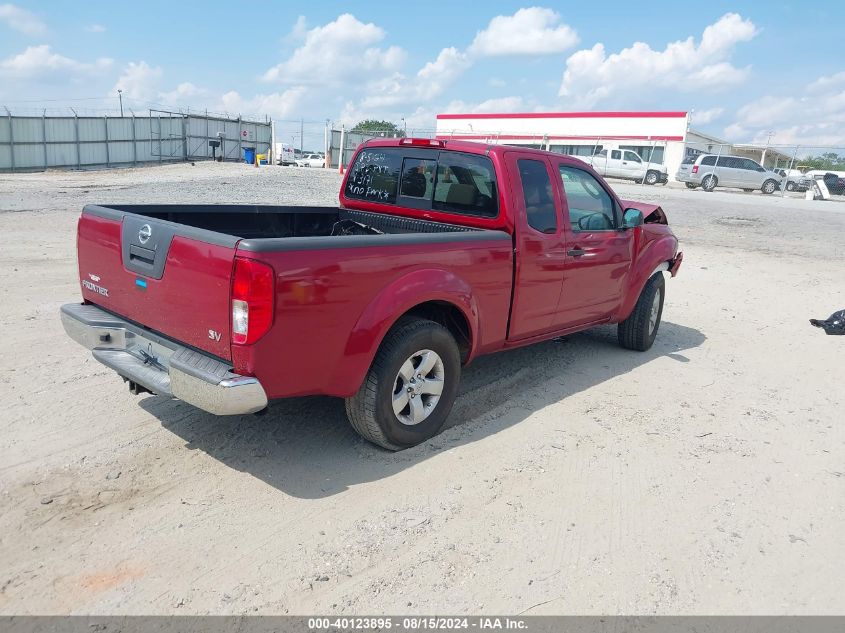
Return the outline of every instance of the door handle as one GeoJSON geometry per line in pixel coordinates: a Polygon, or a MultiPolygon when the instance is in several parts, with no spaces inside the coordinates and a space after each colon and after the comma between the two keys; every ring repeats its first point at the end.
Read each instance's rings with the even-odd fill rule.
{"type": "Polygon", "coordinates": [[[577,257],[583,256],[587,252],[577,247],[567,251],[568,256],[577,257]]]}

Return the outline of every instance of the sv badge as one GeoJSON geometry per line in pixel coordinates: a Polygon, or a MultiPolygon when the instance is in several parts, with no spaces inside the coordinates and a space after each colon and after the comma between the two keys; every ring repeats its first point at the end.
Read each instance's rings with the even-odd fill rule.
{"type": "Polygon", "coordinates": [[[220,342],[221,338],[221,334],[215,330],[209,329],[208,332],[208,338],[217,342],[220,342]]]}

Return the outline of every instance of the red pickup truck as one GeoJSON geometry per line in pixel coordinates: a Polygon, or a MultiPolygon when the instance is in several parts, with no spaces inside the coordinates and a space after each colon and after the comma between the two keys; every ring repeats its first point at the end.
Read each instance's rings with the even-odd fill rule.
{"type": "Polygon", "coordinates": [[[660,207],[623,200],[588,166],[574,158],[531,149],[464,142],[406,138],[368,141],[357,150],[342,184],[339,207],[302,207],[203,205],[86,205],[78,224],[78,260],[83,302],[60,308],[65,331],[126,380],[133,393],[147,392],[176,398],[217,415],[262,412],[272,399],[313,394],[344,397],[351,425],[368,440],[392,450],[413,446],[440,432],[455,399],[462,367],[480,355],[524,345],[608,323],[618,323],[619,344],[632,350],[648,350],[659,328],[665,294],[664,271],[675,276],[683,257],[660,207]]]}

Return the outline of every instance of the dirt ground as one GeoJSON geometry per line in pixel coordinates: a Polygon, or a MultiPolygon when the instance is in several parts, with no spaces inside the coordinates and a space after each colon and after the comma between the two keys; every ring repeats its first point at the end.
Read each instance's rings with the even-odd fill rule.
{"type": "Polygon", "coordinates": [[[374,613],[677,614],[840,614],[844,612],[845,529],[844,337],[828,337],[806,321],[845,308],[845,204],[786,197],[615,184],[621,196],[663,203],[686,256],[678,278],[669,281],[663,322],[654,349],[641,354],[619,349],[612,326],[480,360],[467,368],[449,429],[424,445],[394,455],[364,442],[349,428],[339,399],[309,398],[279,402],[264,417],[215,418],[176,401],[130,395],[120,379],[63,334],[57,309],[79,297],[75,255],[75,221],[85,202],[335,202],[340,176],[324,170],[206,164],[97,172],[0,175],[0,321],[3,353],[0,360],[0,614],[374,613]]]}

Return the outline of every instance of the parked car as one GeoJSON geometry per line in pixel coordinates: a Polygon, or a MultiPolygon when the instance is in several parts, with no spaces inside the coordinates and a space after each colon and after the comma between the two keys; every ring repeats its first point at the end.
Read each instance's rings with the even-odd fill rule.
{"type": "Polygon", "coordinates": [[[301,158],[296,161],[297,166],[304,167],[319,167],[321,168],[325,166],[325,158],[319,154],[311,153],[313,154],[308,154],[301,158]]]}
{"type": "Polygon", "coordinates": [[[691,162],[682,162],[676,175],[677,180],[686,183],[687,187],[692,189],[700,187],[706,191],[712,191],[717,187],[730,187],[739,188],[745,191],[761,190],[765,194],[771,194],[780,189],[782,177],[777,173],[765,168],[755,161],[740,156],[703,154],[698,156],[691,162]]]}
{"type": "Polygon", "coordinates": [[[240,205],[86,205],[77,227],[78,268],[83,302],[63,305],[60,317],[68,336],[92,350],[94,358],[122,376],[133,393],[149,392],[179,399],[215,415],[258,413],[273,399],[314,394],[343,397],[352,427],[366,439],[392,450],[413,446],[440,432],[456,398],[462,367],[480,356],[615,322],[621,347],[646,351],[655,340],[664,310],[665,272],[674,277],[684,259],[661,207],[620,199],[593,169],[572,157],[527,148],[456,141],[405,138],[369,140],[357,149],[340,190],[340,207],[299,207],[240,205]]]}
{"type": "Polygon", "coordinates": [[[651,185],[659,183],[664,184],[668,182],[668,174],[667,169],[664,165],[645,161],[635,152],[628,150],[613,149],[609,150],[604,149],[594,155],[588,157],[580,156],[576,157],[592,166],[601,176],[633,180],[637,182],[644,182],[651,185]]]}
{"type": "Polygon", "coordinates": [[[845,194],[845,178],[833,172],[829,172],[824,174],[821,178],[825,184],[829,192],[834,195],[841,195],[845,194]]]}
{"type": "Polygon", "coordinates": [[[787,191],[793,191],[802,192],[807,190],[811,184],[811,180],[807,179],[801,171],[796,169],[775,169],[774,171],[782,177],[781,183],[785,183],[785,187],[787,191]]]}

